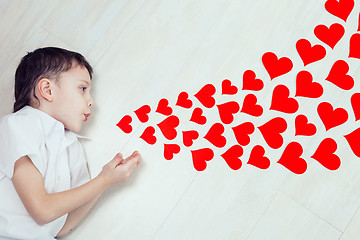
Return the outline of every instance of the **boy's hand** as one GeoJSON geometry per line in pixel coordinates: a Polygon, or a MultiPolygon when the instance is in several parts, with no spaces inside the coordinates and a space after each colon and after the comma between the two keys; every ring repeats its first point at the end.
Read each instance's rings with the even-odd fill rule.
{"type": "Polygon", "coordinates": [[[101,172],[98,177],[102,178],[107,186],[108,187],[115,185],[123,181],[127,180],[130,175],[132,174],[135,169],[140,163],[140,159],[141,155],[136,151],[134,151],[132,155],[125,159],[123,159],[122,155],[119,153],[107,164],[104,166],[101,172]]]}

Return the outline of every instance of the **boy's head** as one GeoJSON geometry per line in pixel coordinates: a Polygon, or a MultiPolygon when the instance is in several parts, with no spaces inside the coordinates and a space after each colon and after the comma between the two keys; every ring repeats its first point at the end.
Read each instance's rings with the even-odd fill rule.
{"type": "Polygon", "coordinates": [[[79,132],[82,124],[86,120],[93,102],[90,93],[92,74],[92,68],[85,58],[81,54],[63,49],[54,47],[41,48],[29,53],[23,57],[15,73],[15,95],[14,112],[27,105],[37,108],[47,113],[51,116],[64,124],[65,128],[74,132],[79,132]]]}

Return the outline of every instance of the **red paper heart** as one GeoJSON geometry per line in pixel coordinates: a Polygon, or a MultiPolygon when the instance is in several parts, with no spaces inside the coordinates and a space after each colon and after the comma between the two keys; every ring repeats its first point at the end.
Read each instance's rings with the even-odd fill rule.
{"type": "Polygon", "coordinates": [[[232,127],[232,129],[236,138],[237,141],[240,145],[245,146],[249,144],[250,143],[250,139],[249,135],[253,133],[255,129],[254,125],[250,122],[246,122],[234,127],[232,127]]]}
{"type": "Polygon", "coordinates": [[[243,77],[243,85],[242,89],[245,90],[249,90],[258,91],[262,89],[264,85],[262,80],[258,79],[254,79],[256,78],[256,74],[251,70],[248,70],[244,72],[243,77]]]}
{"type": "Polygon", "coordinates": [[[217,106],[221,121],[225,124],[229,124],[233,122],[234,118],[234,116],[232,116],[238,112],[240,108],[238,103],[233,101],[222,104],[218,105],[217,106]]]}
{"type": "Polygon", "coordinates": [[[202,115],[203,111],[202,109],[197,107],[197,108],[194,109],[192,115],[190,119],[190,121],[197,123],[201,125],[204,125],[207,121],[206,117],[202,115]]]}
{"type": "Polygon", "coordinates": [[[325,127],[326,131],[332,128],[340,125],[346,122],[348,118],[348,114],[346,110],[342,108],[338,108],[334,110],[332,105],[331,104],[326,102],[323,102],[318,105],[317,110],[318,113],[325,127]]]}
{"type": "Polygon", "coordinates": [[[220,148],[225,146],[226,144],[226,138],[223,136],[222,135],[225,129],[224,129],[223,125],[219,123],[216,123],[212,125],[208,132],[204,137],[207,140],[215,146],[220,148]]]}
{"type": "Polygon", "coordinates": [[[311,63],[318,61],[322,59],[326,56],[326,51],[324,47],[320,45],[317,45],[311,46],[311,44],[308,40],[304,39],[301,39],[297,41],[296,46],[297,51],[303,62],[305,66],[311,63]]]}
{"type": "Polygon", "coordinates": [[[149,144],[152,145],[156,143],[157,139],[154,135],[155,131],[154,127],[150,126],[146,128],[140,137],[142,139],[149,144]]]}
{"type": "Polygon", "coordinates": [[[316,132],[316,127],[314,124],[308,123],[308,120],[306,116],[304,115],[298,115],[295,120],[295,136],[299,135],[310,136],[314,135],[316,132]]]}
{"type": "Polygon", "coordinates": [[[356,58],[360,59],[360,34],[358,33],[354,34],[353,34],[350,40],[350,46],[349,57],[356,58]]]}
{"type": "Polygon", "coordinates": [[[354,0],[327,0],[326,4],[325,2],[325,7],[327,11],[335,16],[340,18],[346,22],[346,21],[354,6],[354,0]]]}
{"type": "Polygon", "coordinates": [[[348,75],[347,74],[349,70],[349,66],[346,62],[342,60],[337,60],[334,64],[331,69],[329,74],[326,79],[328,81],[334,84],[340,88],[346,90],[350,90],[354,85],[354,81],[352,77],[348,75]]]}
{"type": "Polygon", "coordinates": [[[214,95],[216,91],[215,87],[211,84],[206,84],[199,92],[194,95],[206,108],[210,108],[214,106],[215,104],[215,100],[212,96],[214,95]]]}
{"type": "Polygon", "coordinates": [[[290,142],[286,147],[283,153],[278,162],[278,163],[282,165],[288,169],[292,172],[296,174],[303,174],[306,170],[307,169],[307,165],[306,161],[302,158],[300,158],[303,152],[303,148],[302,147],[299,143],[295,142],[290,142]]]}
{"type": "Polygon", "coordinates": [[[359,142],[360,136],[360,127],[352,132],[344,136],[346,139],[351,149],[356,156],[360,158],[360,140],[359,142]]]}
{"type": "Polygon", "coordinates": [[[271,79],[271,80],[277,77],[287,73],[292,69],[293,65],[292,61],[288,58],[287,57],[283,57],[279,59],[277,57],[274,53],[270,52],[266,52],[262,57],[262,60],[263,64],[269,75],[271,79]]]}
{"type": "Polygon", "coordinates": [[[127,115],[125,115],[116,125],[125,133],[130,133],[132,130],[132,126],[129,124],[133,121],[132,120],[131,116],[127,115]]]}
{"type": "Polygon", "coordinates": [[[276,86],[273,92],[272,101],[271,105],[270,110],[274,110],[286,113],[294,113],[298,110],[299,106],[298,102],[293,98],[289,98],[290,91],[289,90],[286,86],[282,85],[277,85],[279,86],[276,86]]]}
{"type": "Polygon", "coordinates": [[[354,112],[355,118],[356,121],[360,119],[360,93],[356,93],[352,95],[351,100],[352,107],[354,112]]]}
{"type": "Polygon", "coordinates": [[[262,134],[264,138],[264,139],[269,146],[274,149],[277,149],[281,147],[283,143],[283,139],[281,135],[287,128],[287,124],[285,120],[284,119],[280,117],[276,117],[259,127],[258,128],[262,134]]]}
{"type": "Polygon", "coordinates": [[[184,108],[191,108],[193,104],[191,100],[189,99],[188,98],[188,93],[185,92],[181,92],[178,97],[176,104],[178,106],[180,106],[184,108]]]}
{"type": "Polygon", "coordinates": [[[171,140],[172,140],[177,136],[177,132],[175,128],[179,125],[179,119],[177,116],[171,115],[158,124],[157,125],[160,129],[166,139],[171,140]]]}
{"type": "Polygon", "coordinates": [[[233,95],[237,93],[238,92],[238,88],[236,86],[232,85],[231,81],[227,79],[226,79],[222,81],[222,94],[233,95]]]}
{"type": "Polygon", "coordinates": [[[169,160],[173,159],[174,154],[176,154],[180,152],[180,147],[176,144],[164,144],[164,156],[166,160],[169,160]]]}
{"type": "Polygon", "coordinates": [[[343,26],[341,24],[335,23],[336,24],[332,24],[329,28],[327,26],[323,25],[319,25],[315,27],[314,32],[317,38],[329,46],[330,46],[333,50],[335,46],[340,40],[343,36],[345,32],[345,30],[343,26]]]}
{"type": "Polygon", "coordinates": [[[202,148],[204,149],[192,150],[191,151],[193,162],[194,168],[198,171],[202,171],[206,169],[207,166],[206,161],[208,161],[212,160],[214,156],[214,152],[209,148],[202,148]]]}
{"type": "Polygon", "coordinates": [[[266,157],[264,156],[265,152],[265,150],[262,146],[258,145],[256,145],[252,150],[250,154],[249,160],[247,163],[252,165],[261,169],[265,169],[269,168],[270,164],[270,160],[266,157]]]}
{"type": "Polygon", "coordinates": [[[241,146],[239,145],[235,145],[231,147],[225,152],[221,156],[226,162],[231,169],[236,170],[240,169],[242,165],[242,161],[240,159],[243,153],[243,150],[241,146]]]}
{"type": "Polygon", "coordinates": [[[311,157],[312,158],[316,160],[326,168],[330,170],[336,170],[340,167],[341,163],[341,162],[338,156],[333,153],[337,150],[337,145],[334,140],[330,138],[325,138],[320,144],[315,152],[311,157]]]}
{"type": "Polygon", "coordinates": [[[193,140],[195,140],[199,137],[199,133],[198,132],[194,130],[189,130],[191,131],[185,131],[181,132],[183,133],[183,142],[186,147],[190,147],[193,143],[193,140]]]}
{"type": "Polygon", "coordinates": [[[255,95],[251,94],[249,94],[244,98],[243,105],[241,111],[241,112],[246,113],[252,116],[258,117],[262,115],[263,111],[263,108],[259,105],[255,104],[257,103],[257,99],[255,95]]]}
{"type": "Polygon", "coordinates": [[[296,78],[296,96],[306,97],[311,98],[317,98],[323,95],[323,89],[320,83],[313,82],[312,74],[306,71],[302,71],[300,72],[299,72],[296,78]]]}
{"type": "Polygon", "coordinates": [[[149,119],[148,113],[150,113],[151,109],[149,105],[145,105],[143,106],[138,109],[134,111],[136,115],[140,121],[140,122],[144,123],[148,121],[149,119]]]}
{"type": "Polygon", "coordinates": [[[160,100],[157,107],[156,112],[160,113],[167,116],[172,114],[173,111],[171,107],[168,106],[169,103],[167,99],[164,98],[160,100]]]}

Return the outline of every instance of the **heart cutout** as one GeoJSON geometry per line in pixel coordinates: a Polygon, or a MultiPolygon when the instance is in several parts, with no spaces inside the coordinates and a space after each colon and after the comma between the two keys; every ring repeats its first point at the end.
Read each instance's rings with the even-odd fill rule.
{"type": "Polygon", "coordinates": [[[192,115],[190,119],[190,121],[194,122],[201,125],[204,125],[207,121],[206,117],[202,115],[203,111],[201,108],[198,107],[193,110],[192,115]]]}
{"type": "Polygon", "coordinates": [[[332,128],[340,125],[346,122],[348,118],[348,114],[346,110],[342,108],[338,108],[334,110],[332,105],[331,104],[326,102],[321,102],[318,106],[317,110],[318,114],[322,121],[325,127],[326,131],[327,131],[332,128]]]}
{"type": "Polygon", "coordinates": [[[277,118],[272,119],[258,128],[262,134],[264,139],[269,146],[270,147],[274,149],[277,149],[281,147],[283,143],[283,139],[281,135],[287,128],[287,124],[285,120],[284,119],[280,117],[275,117],[277,118]]]}
{"type": "Polygon", "coordinates": [[[235,145],[231,147],[225,152],[220,156],[225,160],[227,164],[231,169],[236,170],[240,169],[242,165],[242,161],[240,159],[243,153],[243,150],[241,146],[239,145],[235,145]]]}
{"type": "Polygon", "coordinates": [[[132,120],[131,116],[127,115],[126,115],[115,125],[118,126],[124,133],[128,133],[127,134],[131,132],[132,130],[132,126],[129,124],[133,121],[132,120]]]}
{"type": "Polygon", "coordinates": [[[295,136],[302,135],[307,136],[311,136],[315,134],[316,132],[316,127],[314,124],[308,123],[308,120],[306,116],[304,115],[298,115],[295,120],[295,136]]]}
{"type": "Polygon", "coordinates": [[[192,107],[193,103],[192,102],[188,97],[188,93],[184,92],[181,92],[178,96],[178,98],[176,104],[178,106],[180,106],[187,109],[192,107]]]}
{"type": "Polygon", "coordinates": [[[243,85],[242,90],[249,90],[258,91],[262,89],[263,89],[264,85],[263,81],[259,79],[256,79],[256,74],[252,70],[248,70],[244,72],[243,77],[243,85]]]}
{"type": "Polygon", "coordinates": [[[140,122],[145,123],[149,120],[148,112],[149,114],[151,110],[151,109],[149,105],[145,105],[143,106],[138,109],[134,111],[140,122]]]}
{"type": "Polygon", "coordinates": [[[360,158],[360,140],[359,142],[360,136],[360,127],[352,132],[344,136],[346,139],[351,149],[356,156],[360,158]]]}
{"type": "Polygon", "coordinates": [[[171,115],[173,111],[171,107],[169,107],[169,103],[167,99],[164,98],[160,100],[157,107],[156,112],[160,113],[167,116],[171,115]]]}
{"type": "Polygon", "coordinates": [[[352,10],[354,6],[354,0],[327,0],[327,1],[325,4],[325,9],[330,13],[337,17],[338,17],[346,22],[346,21],[352,10]]]}
{"type": "Polygon", "coordinates": [[[296,81],[296,96],[306,97],[311,98],[319,98],[323,93],[323,89],[320,83],[313,82],[312,74],[306,71],[302,71],[297,74],[296,81]]]}
{"type": "Polygon", "coordinates": [[[152,145],[156,143],[157,139],[154,135],[155,131],[155,128],[151,126],[150,126],[146,128],[140,137],[142,139],[149,144],[152,145]]]}
{"type": "Polygon", "coordinates": [[[249,144],[250,143],[250,139],[249,135],[250,135],[254,132],[255,128],[254,125],[250,122],[246,122],[234,127],[232,127],[232,129],[233,131],[237,141],[240,145],[245,146],[249,144]]]}
{"type": "Polygon", "coordinates": [[[323,25],[319,25],[315,27],[314,32],[314,33],[318,39],[326,44],[333,49],[334,49],[335,46],[340,40],[343,36],[345,32],[345,31],[344,27],[341,24],[335,23],[328,28],[327,26],[323,25]]]}
{"type": "Polygon", "coordinates": [[[209,108],[213,107],[215,104],[215,100],[213,97],[216,91],[215,87],[211,84],[206,84],[199,92],[194,95],[201,103],[204,107],[209,108]]]}
{"type": "Polygon", "coordinates": [[[231,81],[227,79],[226,79],[222,81],[222,94],[225,95],[223,94],[229,95],[233,95],[237,93],[238,92],[238,88],[236,86],[232,85],[231,81]]]}
{"type": "MultiPolygon", "coordinates": [[[[349,58],[355,58],[360,59],[360,34],[356,33],[357,34],[353,34],[350,40],[350,45],[349,58]]],[[[360,22],[360,19],[359,20],[360,22]]]]}
{"type": "Polygon", "coordinates": [[[234,116],[232,116],[238,112],[240,108],[238,103],[233,101],[222,104],[218,105],[217,106],[221,121],[225,124],[229,124],[233,122],[234,118],[234,116]]]}
{"type": "Polygon", "coordinates": [[[185,131],[181,132],[183,133],[183,142],[186,147],[190,147],[193,143],[193,140],[195,140],[199,137],[199,133],[198,132],[194,130],[189,130],[191,131],[185,131]]]}
{"type": "Polygon", "coordinates": [[[180,147],[176,144],[164,144],[164,157],[166,160],[170,160],[173,159],[174,155],[179,153],[180,151],[180,147]]]}
{"type": "Polygon", "coordinates": [[[279,59],[278,58],[275,54],[271,52],[267,52],[262,56],[262,60],[263,64],[269,75],[271,79],[272,80],[277,77],[285,74],[289,72],[293,68],[293,64],[291,60],[287,57],[283,57],[279,59]]]}
{"type": "Polygon", "coordinates": [[[264,156],[265,152],[265,150],[262,146],[258,145],[256,145],[252,150],[250,154],[249,160],[247,163],[261,169],[265,169],[269,168],[270,164],[270,160],[266,157],[264,156]]]}
{"type": "Polygon", "coordinates": [[[160,129],[165,138],[169,140],[173,140],[177,135],[177,132],[175,128],[179,125],[180,122],[178,117],[173,115],[171,115],[158,124],[157,125],[160,129]]]}
{"type": "Polygon", "coordinates": [[[286,147],[283,153],[278,162],[278,163],[282,165],[292,172],[296,174],[302,174],[306,171],[307,167],[307,165],[306,161],[302,158],[300,158],[303,152],[303,148],[302,147],[299,143],[295,142],[290,142],[286,147]]]}
{"type": "Polygon", "coordinates": [[[274,88],[273,92],[272,101],[271,105],[270,110],[274,110],[286,113],[294,113],[298,110],[299,106],[298,102],[293,98],[289,98],[290,91],[289,90],[286,86],[282,85],[279,85],[274,88]]]}
{"type": "Polygon", "coordinates": [[[347,74],[349,70],[349,66],[346,62],[342,60],[337,60],[333,65],[328,76],[327,76],[326,80],[332,83],[340,88],[344,90],[350,90],[354,85],[354,81],[352,77],[348,75],[347,74]]]}
{"type": "Polygon", "coordinates": [[[354,112],[355,118],[356,121],[360,119],[360,93],[354,93],[351,98],[351,104],[354,112]]]}
{"type": "Polygon", "coordinates": [[[326,51],[324,47],[320,45],[317,45],[311,46],[311,44],[308,40],[304,39],[301,39],[297,41],[296,46],[297,51],[303,62],[305,66],[311,63],[318,61],[322,59],[326,56],[326,51]]]}
{"type": "Polygon", "coordinates": [[[340,167],[341,163],[340,158],[335,154],[334,154],[337,149],[337,145],[335,141],[334,140],[330,138],[325,138],[320,144],[315,152],[315,153],[310,157],[316,160],[322,165],[326,168],[330,170],[336,170],[340,167]]]}
{"type": "Polygon", "coordinates": [[[208,161],[212,160],[214,156],[214,152],[209,148],[202,148],[204,149],[192,150],[191,151],[193,162],[194,168],[198,171],[202,171],[206,169],[207,165],[206,161],[208,161]]]}
{"type": "Polygon", "coordinates": [[[219,148],[224,147],[226,144],[226,138],[223,136],[222,135],[224,131],[225,130],[223,125],[219,123],[214,123],[216,124],[213,124],[207,133],[204,137],[207,140],[215,146],[219,148]]]}
{"type": "Polygon", "coordinates": [[[255,103],[257,103],[257,99],[255,95],[251,94],[249,94],[244,98],[243,105],[241,111],[241,112],[246,113],[252,116],[258,117],[262,115],[263,111],[263,108],[259,105],[255,103]]]}

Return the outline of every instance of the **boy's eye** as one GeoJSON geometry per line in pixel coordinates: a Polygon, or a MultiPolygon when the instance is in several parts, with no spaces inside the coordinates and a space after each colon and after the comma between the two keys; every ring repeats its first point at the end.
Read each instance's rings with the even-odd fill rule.
{"type": "Polygon", "coordinates": [[[86,88],[87,87],[80,87],[81,90],[85,92],[86,88]]]}

